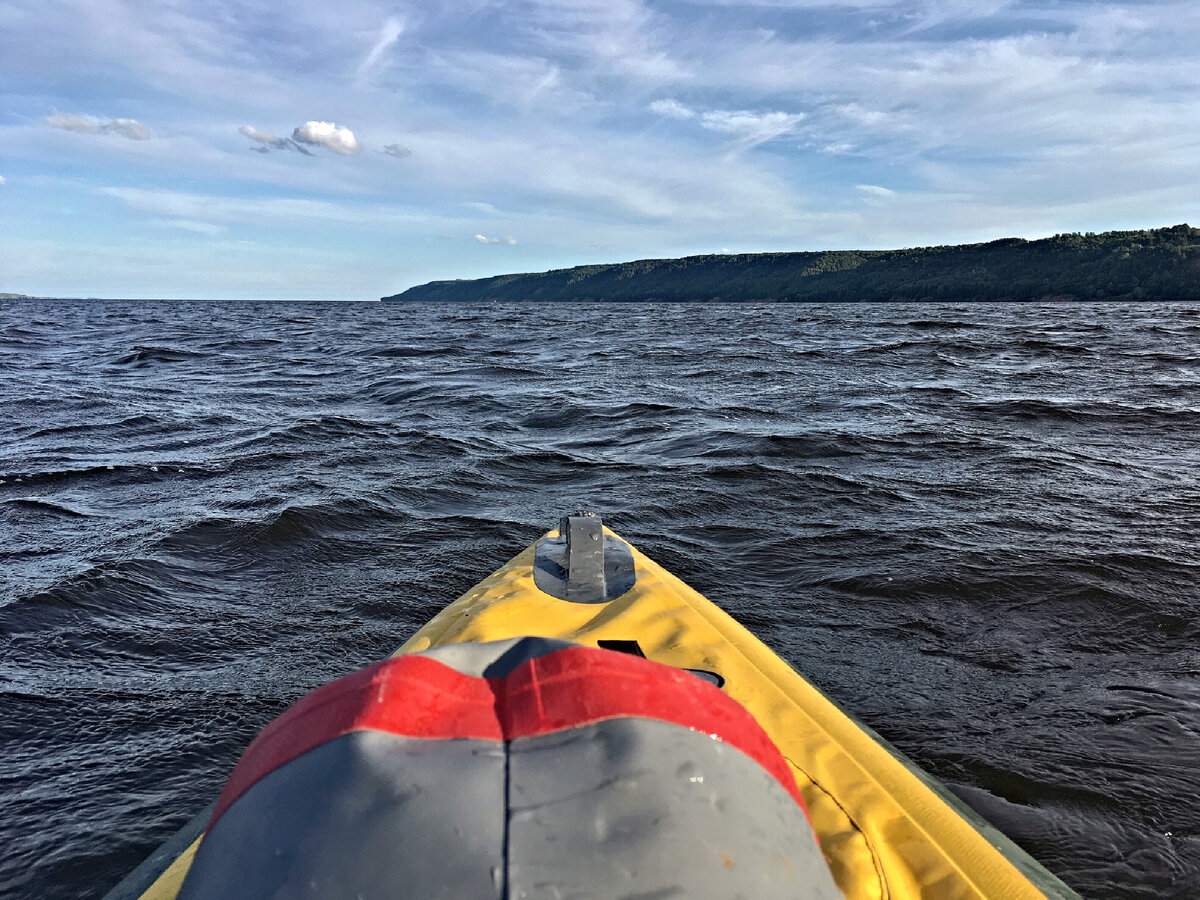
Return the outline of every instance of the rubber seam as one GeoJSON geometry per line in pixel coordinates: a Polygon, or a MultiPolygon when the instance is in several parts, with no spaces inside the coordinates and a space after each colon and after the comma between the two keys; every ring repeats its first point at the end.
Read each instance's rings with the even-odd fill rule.
{"type": "MultiPolygon", "coordinates": [[[[826,796],[845,816],[854,831],[862,837],[876,874],[880,888],[879,897],[883,900],[890,900],[891,894],[882,868],[882,864],[877,855],[873,843],[848,809],[809,772],[785,754],[785,760],[808,779],[814,788],[826,796]]],[[[821,840],[818,835],[818,847],[821,840]]]]}

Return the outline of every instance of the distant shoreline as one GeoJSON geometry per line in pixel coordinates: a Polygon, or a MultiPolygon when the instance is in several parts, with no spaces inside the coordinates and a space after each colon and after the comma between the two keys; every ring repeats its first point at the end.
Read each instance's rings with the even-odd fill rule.
{"type": "Polygon", "coordinates": [[[1182,224],[1161,229],[1061,235],[1033,241],[1013,237],[985,243],[877,251],[840,251],[709,255],[574,267],[538,273],[509,274],[480,279],[435,281],[381,299],[385,302],[885,302],[1137,301],[1200,300],[1200,230],[1182,224]]]}

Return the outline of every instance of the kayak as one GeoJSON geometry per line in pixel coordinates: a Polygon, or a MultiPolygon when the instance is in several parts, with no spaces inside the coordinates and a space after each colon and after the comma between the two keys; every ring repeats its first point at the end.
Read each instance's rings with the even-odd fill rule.
{"type": "MultiPolygon", "coordinates": [[[[681,673],[676,680],[704,683],[693,692],[716,713],[728,701],[744,710],[779,752],[775,775],[802,808],[837,891],[853,900],[918,897],[1011,898],[1073,898],[1077,894],[880,737],[846,713],[725,612],[622,539],[593,515],[571,516],[436,615],[398,649],[389,663],[412,666],[429,659],[453,662],[470,644],[497,647],[492,656],[507,651],[516,639],[548,639],[547,647],[534,652],[588,660],[593,647],[637,658],[636,674],[651,661],[681,673]]],[[[207,808],[109,893],[110,900],[177,898],[209,828],[246,787],[231,790],[248,758],[244,756],[216,808],[207,808]]],[[[709,725],[703,709],[691,727],[720,742],[719,725],[709,725]]],[[[573,705],[595,707],[610,701],[629,710],[619,693],[615,700],[588,698],[573,705]]],[[[464,693],[473,689],[470,677],[455,674],[464,693]]],[[[269,737],[275,722],[246,753],[253,758],[258,743],[269,737]]],[[[214,836],[204,850],[211,858],[219,845],[214,836]]],[[[669,709],[661,715],[679,722],[679,714],[669,709]]],[[[687,889],[669,895],[695,895],[687,889]]],[[[512,735],[496,733],[503,743],[512,735]]]]}

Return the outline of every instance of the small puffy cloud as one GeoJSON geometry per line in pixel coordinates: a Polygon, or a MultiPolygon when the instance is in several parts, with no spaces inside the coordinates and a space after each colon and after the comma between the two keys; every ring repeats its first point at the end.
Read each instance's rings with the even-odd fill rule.
{"type": "Polygon", "coordinates": [[[882,186],[866,184],[859,184],[855,186],[857,190],[871,197],[878,198],[890,198],[895,196],[895,191],[882,186]]]}
{"type": "Polygon", "coordinates": [[[4,185],[8,182],[4,176],[0,176],[0,185],[4,185]]]}
{"type": "Polygon", "coordinates": [[[700,125],[710,130],[732,135],[750,145],[759,144],[792,131],[805,117],[803,113],[768,112],[760,113],[742,110],[712,110],[701,114],[700,125]]]}
{"type": "Polygon", "coordinates": [[[384,145],[381,152],[398,159],[402,159],[410,157],[413,155],[411,150],[399,144],[393,143],[384,145]]]}
{"type": "Polygon", "coordinates": [[[256,152],[267,153],[272,149],[289,150],[312,156],[311,152],[290,138],[279,138],[270,132],[259,129],[249,125],[244,125],[239,129],[239,133],[260,145],[250,148],[256,152]]]}
{"type": "Polygon", "coordinates": [[[324,146],[325,148],[342,155],[353,155],[359,153],[360,147],[351,129],[328,122],[310,121],[295,128],[292,135],[292,140],[301,144],[324,146]]]}
{"type": "Polygon", "coordinates": [[[122,118],[107,120],[100,120],[92,117],[78,116],[56,112],[43,121],[52,127],[84,134],[107,135],[113,134],[132,140],[147,140],[151,138],[151,132],[141,123],[134,119],[122,118]]]}
{"type": "Polygon", "coordinates": [[[249,125],[244,125],[239,129],[239,133],[248,138],[255,141],[268,144],[274,144],[279,140],[273,133],[261,130],[249,125]]]}
{"type": "Polygon", "coordinates": [[[511,236],[507,236],[492,238],[487,237],[482,234],[474,234],[474,240],[485,245],[500,245],[515,246],[518,240],[511,236]]]}
{"type": "Polygon", "coordinates": [[[674,99],[665,99],[652,102],[648,107],[650,111],[665,117],[683,120],[695,118],[697,113],[674,99]]]}

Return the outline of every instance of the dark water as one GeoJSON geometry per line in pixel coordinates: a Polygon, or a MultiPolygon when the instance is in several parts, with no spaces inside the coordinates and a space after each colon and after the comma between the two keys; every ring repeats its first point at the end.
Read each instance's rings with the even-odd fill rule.
{"type": "Polygon", "coordinates": [[[390,652],[421,623],[569,511],[592,508],[635,543],[737,616],[827,692],[925,766],[1086,897],[1200,896],[1200,309],[1195,305],[488,306],[11,302],[0,305],[0,889],[4,897],[98,896],[210,799],[255,731],[308,688],[390,652]]]}

